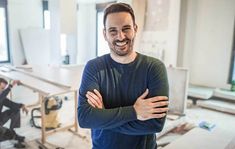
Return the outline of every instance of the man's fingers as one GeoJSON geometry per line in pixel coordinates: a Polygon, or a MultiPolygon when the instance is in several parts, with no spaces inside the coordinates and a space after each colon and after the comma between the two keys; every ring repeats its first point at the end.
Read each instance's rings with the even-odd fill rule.
{"type": "Polygon", "coordinates": [[[162,118],[167,115],[165,114],[167,113],[164,113],[160,114],[153,114],[152,113],[151,118],[162,118]]]}
{"type": "Polygon", "coordinates": [[[150,103],[151,107],[155,107],[155,108],[164,106],[168,106],[169,102],[170,101],[160,101],[158,102],[150,103]]]}
{"type": "Polygon", "coordinates": [[[100,94],[98,90],[94,89],[95,94],[99,97],[99,99],[103,100],[102,99],[102,95],[100,94]]]}
{"type": "Polygon", "coordinates": [[[100,105],[100,101],[93,98],[94,97],[89,94],[86,94],[86,96],[94,105],[98,107],[100,105]]]}
{"type": "Polygon", "coordinates": [[[95,104],[93,104],[90,100],[90,99],[87,100],[88,102],[92,107],[96,108],[95,104]]]}
{"type": "Polygon", "coordinates": [[[99,100],[99,97],[95,94],[92,92],[89,91],[86,93],[96,100],[99,100]]]}
{"type": "Polygon", "coordinates": [[[143,99],[148,95],[149,91],[147,88],[145,91],[139,98],[143,99]]]}
{"type": "Polygon", "coordinates": [[[25,108],[22,109],[23,113],[26,113],[24,114],[28,115],[28,110],[25,108]]]}
{"type": "Polygon", "coordinates": [[[166,96],[156,96],[154,97],[146,99],[151,101],[151,102],[164,101],[168,101],[168,97],[166,96]]]}
{"type": "Polygon", "coordinates": [[[162,118],[166,116],[166,113],[163,113],[159,114],[150,114],[143,116],[137,115],[137,117],[138,119],[143,121],[151,119],[160,118],[162,118]]]}
{"type": "Polygon", "coordinates": [[[88,91],[87,94],[95,100],[97,100],[95,101],[99,104],[97,105],[102,105],[103,103],[102,104],[102,99],[101,98],[103,97],[99,98],[95,93],[88,91]]]}
{"type": "Polygon", "coordinates": [[[152,108],[151,113],[155,113],[155,114],[159,113],[163,113],[168,111],[168,108],[156,108],[154,109],[153,110],[152,108]]]}

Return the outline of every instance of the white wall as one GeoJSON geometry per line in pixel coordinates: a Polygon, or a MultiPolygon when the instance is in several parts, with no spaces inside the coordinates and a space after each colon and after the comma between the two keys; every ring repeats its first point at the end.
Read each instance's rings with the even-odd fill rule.
{"type": "Polygon", "coordinates": [[[23,63],[25,59],[23,49],[20,41],[19,30],[24,28],[31,27],[41,27],[43,26],[42,13],[42,4],[41,0],[8,0],[8,8],[9,28],[9,36],[10,50],[12,62],[15,65],[19,65],[23,63]]]}
{"type": "Polygon", "coordinates": [[[69,56],[70,54],[70,64],[72,64],[76,63],[77,51],[77,0],[61,0],[60,6],[61,12],[60,11],[61,17],[61,32],[62,34],[66,34],[67,38],[67,44],[66,48],[68,51],[69,56]]]}
{"type": "Polygon", "coordinates": [[[77,19],[76,14],[77,16],[76,11],[77,11],[76,9],[77,5],[75,4],[77,4],[76,0],[61,0],[60,3],[60,7],[61,13],[60,11],[61,23],[61,33],[69,34],[73,34],[75,33],[76,35],[77,29],[77,19]]]}
{"type": "Polygon", "coordinates": [[[79,7],[77,13],[77,47],[78,45],[77,54],[77,64],[85,64],[87,61],[96,57],[96,12],[95,3],[79,3],[79,7]]]}
{"type": "Polygon", "coordinates": [[[229,74],[229,69],[231,54],[234,23],[235,9],[235,0],[196,0],[184,0],[183,2],[187,8],[185,9],[183,13],[186,13],[184,20],[182,20],[185,27],[183,31],[183,35],[181,34],[180,50],[181,50],[178,61],[179,60],[178,64],[181,66],[188,67],[190,71],[190,82],[195,84],[214,87],[227,88],[229,87],[227,83],[228,78],[229,74]]]}
{"type": "Polygon", "coordinates": [[[50,30],[50,44],[51,54],[50,52],[51,61],[50,63],[54,65],[60,65],[62,60],[61,59],[60,47],[61,41],[60,42],[61,26],[61,13],[60,0],[50,0],[48,4],[49,5],[50,17],[50,25],[51,23],[50,30]]]}
{"type": "Polygon", "coordinates": [[[181,0],[167,0],[163,1],[157,0],[148,0],[147,2],[145,23],[143,31],[141,40],[140,41],[140,47],[139,51],[142,53],[158,58],[164,62],[167,66],[170,65],[176,66],[177,61],[178,45],[179,28],[180,16],[180,8],[181,0]]]}
{"type": "Polygon", "coordinates": [[[50,22],[51,20],[50,34],[51,40],[50,38],[51,48],[51,64],[56,65],[61,65],[64,60],[64,58],[61,52],[61,34],[65,34],[66,40],[66,45],[65,50],[67,50],[69,55],[70,55],[70,64],[72,64],[76,63],[77,39],[77,35],[76,37],[77,32],[77,28],[76,5],[76,0],[68,0],[70,1],[64,0],[49,0],[50,22]]]}

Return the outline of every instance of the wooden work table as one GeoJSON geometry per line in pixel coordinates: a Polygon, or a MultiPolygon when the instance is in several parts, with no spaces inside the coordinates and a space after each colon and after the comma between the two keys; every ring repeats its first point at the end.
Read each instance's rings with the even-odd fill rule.
{"type": "Polygon", "coordinates": [[[55,67],[50,67],[34,66],[30,68],[19,68],[11,66],[0,66],[0,76],[2,76],[11,80],[20,80],[21,84],[21,85],[39,93],[39,101],[41,108],[41,113],[42,117],[41,119],[42,127],[41,132],[42,130],[41,142],[43,145],[46,141],[46,137],[54,132],[56,132],[62,130],[67,130],[73,128],[74,128],[76,132],[78,131],[77,122],[77,95],[78,97],[77,91],[79,87],[81,77],[83,69],[83,66],[77,66],[76,69],[70,70],[65,68],[55,67]],[[74,103],[75,116],[74,121],[72,125],[65,126],[62,128],[54,129],[50,131],[46,131],[45,128],[44,124],[45,118],[45,106],[44,108],[45,102],[45,97],[48,97],[56,95],[60,95],[66,93],[70,93],[68,92],[73,92],[74,94],[74,103]]]}

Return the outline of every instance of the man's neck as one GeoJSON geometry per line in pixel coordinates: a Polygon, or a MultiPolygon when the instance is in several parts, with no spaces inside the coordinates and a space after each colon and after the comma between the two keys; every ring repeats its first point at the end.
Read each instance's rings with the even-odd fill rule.
{"type": "Polygon", "coordinates": [[[116,55],[116,54],[111,52],[110,55],[113,60],[117,62],[122,64],[126,64],[130,63],[134,61],[137,55],[138,54],[134,51],[133,50],[130,54],[123,56],[116,55]]]}

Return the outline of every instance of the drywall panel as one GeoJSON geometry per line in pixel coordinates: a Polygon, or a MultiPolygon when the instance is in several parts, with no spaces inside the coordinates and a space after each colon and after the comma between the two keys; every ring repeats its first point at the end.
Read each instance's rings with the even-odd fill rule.
{"type": "Polygon", "coordinates": [[[20,30],[20,33],[23,47],[27,63],[31,65],[48,65],[50,62],[50,34],[49,30],[42,29],[38,28],[27,28],[29,29],[24,29],[20,30]]]}
{"type": "Polygon", "coordinates": [[[169,85],[169,102],[170,100],[169,107],[169,112],[172,113],[180,114],[185,115],[187,97],[188,83],[188,70],[183,68],[176,68],[170,67],[168,68],[167,69],[169,85]]]}

